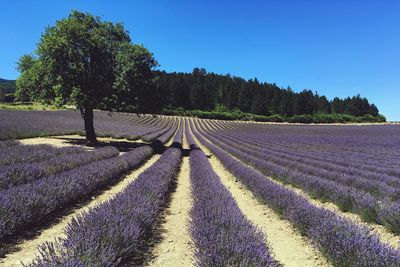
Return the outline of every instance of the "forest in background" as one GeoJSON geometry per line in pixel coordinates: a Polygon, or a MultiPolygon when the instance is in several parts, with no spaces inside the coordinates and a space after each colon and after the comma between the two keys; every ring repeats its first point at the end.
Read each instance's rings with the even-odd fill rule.
{"type": "Polygon", "coordinates": [[[359,95],[342,99],[337,97],[329,101],[326,96],[306,89],[300,92],[294,92],[290,87],[282,88],[273,83],[260,82],[256,78],[248,80],[230,75],[221,75],[207,72],[204,68],[195,68],[192,73],[168,73],[164,71],[157,71],[159,91],[159,106],[164,108],[163,113],[167,114],[199,117],[203,118],[252,120],[281,122],[283,121],[312,123],[355,122],[385,122],[385,117],[379,114],[378,107],[359,95]]]}
{"type": "MultiPolygon", "coordinates": [[[[142,96],[143,100],[140,108],[134,107],[121,109],[120,111],[155,113],[216,119],[269,121],[278,122],[332,123],[337,122],[385,122],[385,117],[379,114],[378,108],[366,98],[358,95],[342,99],[338,97],[330,100],[325,96],[307,89],[295,93],[290,87],[286,88],[280,87],[274,83],[260,82],[256,78],[247,80],[227,74],[223,75],[208,72],[203,68],[196,68],[190,73],[155,71],[156,81],[153,88],[148,89],[142,96]]],[[[15,89],[15,81],[1,79],[0,90],[8,94],[12,93],[15,89]]],[[[13,99],[9,94],[8,100],[13,99]]]]}

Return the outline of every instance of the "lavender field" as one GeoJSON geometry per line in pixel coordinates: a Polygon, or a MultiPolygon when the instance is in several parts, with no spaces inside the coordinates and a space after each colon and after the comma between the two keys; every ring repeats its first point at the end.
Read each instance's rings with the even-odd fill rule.
{"type": "Polygon", "coordinates": [[[94,149],[84,146],[83,120],[77,111],[22,111],[0,110],[0,266],[7,266],[400,266],[400,125],[317,125],[273,124],[233,121],[207,120],[169,116],[114,113],[95,111],[94,124],[100,145],[94,149]]]}

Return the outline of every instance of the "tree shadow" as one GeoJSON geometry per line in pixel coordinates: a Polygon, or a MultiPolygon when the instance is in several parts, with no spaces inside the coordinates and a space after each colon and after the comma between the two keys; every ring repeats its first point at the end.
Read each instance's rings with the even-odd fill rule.
{"type": "MultiPolygon", "coordinates": [[[[112,146],[116,148],[121,152],[127,152],[135,148],[146,145],[152,145],[144,142],[126,141],[120,140],[122,141],[116,140],[110,140],[106,142],[104,141],[98,141],[97,145],[94,148],[99,147],[112,146]]],[[[55,139],[59,139],[64,141],[64,143],[72,145],[76,145],[86,147],[86,139],[82,138],[62,137],[54,137],[55,139]]]]}

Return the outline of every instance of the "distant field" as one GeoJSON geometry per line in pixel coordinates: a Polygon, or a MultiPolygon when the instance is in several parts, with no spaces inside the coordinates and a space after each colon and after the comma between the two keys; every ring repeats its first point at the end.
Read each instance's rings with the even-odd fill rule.
{"type": "Polygon", "coordinates": [[[45,111],[0,109],[0,264],[7,266],[22,266],[20,262],[34,266],[115,266],[134,265],[169,266],[400,266],[400,125],[393,124],[359,125],[309,125],[275,124],[198,119],[173,116],[145,115],[96,111],[94,122],[101,146],[97,148],[84,147],[83,121],[79,112],[71,110],[45,111]]]}

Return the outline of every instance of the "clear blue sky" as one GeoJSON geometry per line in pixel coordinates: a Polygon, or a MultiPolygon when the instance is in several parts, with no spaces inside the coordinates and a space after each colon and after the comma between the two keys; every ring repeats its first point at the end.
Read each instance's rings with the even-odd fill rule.
{"type": "Polygon", "coordinates": [[[110,21],[123,23],[130,32],[134,42],[143,44],[154,53],[163,70],[191,72],[194,67],[203,67],[210,71],[223,74],[230,73],[247,79],[256,77],[261,81],[273,82],[284,87],[291,86],[296,92],[306,88],[325,95],[329,98],[351,96],[359,93],[377,105],[381,112],[390,120],[400,120],[400,1],[392,0],[338,0],[334,1],[320,0],[228,1],[123,1],[75,0],[63,1],[17,0],[19,1],[1,1],[0,77],[14,79],[19,75],[15,69],[18,58],[22,55],[33,51],[45,26],[54,24],[56,20],[67,16],[71,9],[86,11],[110,21]]]}

